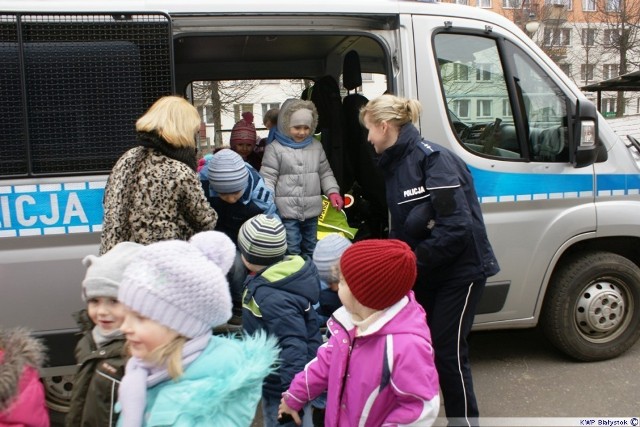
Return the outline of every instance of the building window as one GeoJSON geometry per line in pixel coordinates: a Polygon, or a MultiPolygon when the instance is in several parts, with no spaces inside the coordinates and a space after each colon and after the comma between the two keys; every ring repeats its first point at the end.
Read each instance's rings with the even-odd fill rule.
{"type": "Polygon", "coordinates": [[[604,64],[603,69],[603,79],[606,80],[614,78],[618,76],[619,74],[619,65],[617,64],[604,64]]]}
{"type": "Polygon", "coordinates": [[[476,108],[477,116],[480,117],[486,118],[487,117],[492,117],[492,101],[490,100],[477,100],[476,108]]]}
{"type": "Polygon", "coordinates": [[[361,73],[361,78],[363,82],[372,82],[374,81],[373,77],[373,73],[361,73]]]}
{"type": "Polygon", "coordinates": [[[582,0],[582,5],[583,11],[595,11],[596,9],[596,0],[582,0]]]}
{"type": "Polygon", "coordinates": [[[582,29],[582,45],[585,46],[594,46],[595,42],[596,30],[594,29],[582,29]]]}
{"type": "Polygon", "coordinates": [[[492,7],[491,3],[491,0],[477,0],[477,6],[483,8],[490,8],[492,7]]]}
{"type": "Polygon", "coordinates": [[[234,104],[233,109],[234,107],[234,121],[237,122],[242,118],[241,114],[245,112],[249,112],[253,113],[253,104],[234,104]]]}
{"type": "Polygon", "coordinates": [[[609,12],[620,12],[621,10],[621,0],[605,0],[605,10],[609,12]]]}
{"type": "Polygon", "coordinates": [[[509,99],[503,99],[502,102],[502,116],[505,117],[512,117],[512,113],[510,104],[509,99]]]}
{"type": "Polygon", "coordinates": [[[459,81],[468,81],[469,79],[469,69],[467,65],[460,63],[455,63],[453,64],[454,68],[454,80],[459,81]]]}
{"type": "Polygon", "coordinates": [[[470,101],[468,100],[464,100],[460,99],[462,100],[454,100],[453,103],[453,109],[456,115],[460,118],[469,118],[470,116],[470,101]]]}
{"type": "Polygon", "coordinates": [[[544,4],[547,5],[563,6],[570,10],[572,9],[572,0],[544,0],[544,4]]]}
{"type": "Polygon", "coordinates": [[[604,44],[607,45],[615,45],[619,42],[620,38],[620,34],[619,30],[615,29],[605,29],[604,32],[604,44]]]}
{"type": "Polygon", "coordinates": [[[213,115],[213,110],[212,106],[202,105],[204,106],[198,106],[197,109],[200,114],[201,117],[203,122],[207,124],[213,124],[214,120],[213,115]]]}
{"type": "Polygon", "coordinates": [[[592,81],[594,78],[594,65],[592,64],[582,64],[581,67],[580,75],[580,79],[583,81],[592,81]]]}
{"type": "Polygon", "coordinates": [[[522,5],[522,0],[502,0],[502,7],[506,9],[513,8],[520,8],[522,5]]]}
{"type": "Polygon", "coordinates": [[[560,68],[567,76],[571,77],[571,64],[565,63],[561,63],[563,64],[558,64],[560,68]]]}
{"type": "Polygon", "coordinates": [[[279,108],[280,106],[280,104],[276,102],[277,103],[262,103],[261,106],[262,116],[264,117],[268,110],[275,108],[279,108]]]}
{"type": "Polygon", "coordinates": [[[469,5],[469,0],[454,0],[455,5],[456,4],[465,5],[469,5]]]}
{"type": "Polygon", "coordinates": [[[616,98],[603,98],[602,101],[601,112],[606,114],[607,113],[611,113],[615,114],[616,112],[616,98]]]}
{"type": "Polygon", "coordinates": [[[547,46],[570,46],[570,28],[545,28],[544,33],[544,44],[547,46]]]}
{"type": "Polygon", "coordinates": [[[490,81],[491,79],[491,64],[485,64],[480,63],[476,64],[476,80],[479,81],[490,81]]]}

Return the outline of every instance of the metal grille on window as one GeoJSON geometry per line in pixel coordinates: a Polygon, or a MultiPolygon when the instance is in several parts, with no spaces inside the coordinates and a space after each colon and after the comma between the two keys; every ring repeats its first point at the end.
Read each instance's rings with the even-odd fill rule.
{"type": "Polygon", "coordinates": [[[158,97],[172,93],[170,46],[171,40],[169,20],[167,16],[155,14],[117,15],[91,14],[21,14],[0,16],[0,43],[2,68],[16,70],[12,73],[2,72],[0,91],[0,110],[3,114],[3,147],[11,146],[14,162],[0,162],[0,176],[25,174],[38,175],[66,174],[108,171],[123,152],[135,145],[135,121],[158,97]],[[4,131],[4,126],[9,126],[9,137],[4,131]],[[11,109],[13,115],[4,113],[11,109]],[[20,75],[24,76],[22,85],[20,75]]]}

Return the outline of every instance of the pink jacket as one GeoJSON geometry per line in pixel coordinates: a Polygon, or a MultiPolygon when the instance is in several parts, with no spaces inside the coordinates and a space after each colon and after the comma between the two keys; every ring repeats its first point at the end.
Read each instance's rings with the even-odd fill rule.
{"type": "Polygon", "coordinates": [[[304,370],[296,375],[289,388],[283,395],[288,405],[298,411],[308,402],[327,390],[327,402],[325,418],[325,427],[351,427],[410,426],[431,426],[439,413],[439,385],[425,312],[411,293],[391,307],[361,335],[355,336],[356,329],[344,307],[336,311],[327,324],[333,336],[318,350],[317,357],[307,364],[304,370]]]}
{"type": "Polygon", "coordinates": [[[40,343],[29,336],[25,330],[18,329],[9,331],[0,331],[0,426],[7,427],[49,427],[49,421],[48,412],[45,405],[44,390],[37,370],[41,365],[43,357],[43,349],[40,343]]]}

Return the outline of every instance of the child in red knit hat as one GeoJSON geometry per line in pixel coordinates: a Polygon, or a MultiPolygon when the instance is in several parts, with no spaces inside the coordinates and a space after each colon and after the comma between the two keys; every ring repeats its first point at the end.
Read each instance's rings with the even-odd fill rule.
{"type": "Polygon", "coordinates": [[[371,239],[358,242],[346,249],[340,260],[340,281],[338,293],[343,304],[332,316],[327,324],[331,334],[329,342],[318,349],[317,357],[305,366],[305,370],[297,374],[283,396],[279,410],[280,417],[288,413],[299,426],[300,419],[298,411],[326,389],[327,395],[325,426],[386,425],[414,425],[431,426],[439,413],[439,385],[425,312],[415,300],[412,289],[417,274],[415,255],[406,243],[398,240],[371,239]]]}
{"type": "Polygon", "coordinates": [[[244,161],[248,163],[259,171],[261,166],[262,154],[254,151],[258,139],[256,129],[254,123],[254,116],[250,111],[246,111],[242,114],[242,118],[233,127],[230,136],[230,146],[232,150],[237,152],[242,157],[244,161]]]}

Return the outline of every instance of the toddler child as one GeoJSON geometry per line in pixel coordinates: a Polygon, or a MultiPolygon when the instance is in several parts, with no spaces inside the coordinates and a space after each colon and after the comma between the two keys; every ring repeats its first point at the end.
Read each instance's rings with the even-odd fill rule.
{"type": "Polygon", "coordinates": [[[232,150],[237,152],[243,159],[257,170],[260,170],[261,166],[261,153],[255,152],[255,148],[258,141],[257,133],[253,122],[254,118],[253,113],[247,111],[242,113],[242,117],[233,127],[230,136],[230,146],[232,150]]]}
{"type": "Polygon", "coordinates": [[[126,267],[142,245],[128,241],[117,244],[102,256],[87,255],[83,260],[83,264],[87,268],[85,277],[82,283],[82,297],[88,307],[79,314],[79,325],[85,333],[76,346],[75,354],[78,370],[75,376],[72,392],[70,410],[65,418],[65,423],[68,427],[83,426],[114,426],[118,418],[114,410],[119,385],[124,373],[124,366],[126,362],[124,347],[125,337],[119,328],[124,320],[125,308],[117,299],[119,287],[126,267]],[[82,321],[85,316],[89,317],[90,322],[82,321]]]}
{"type": "Polygon", "coordinates": [[[297,374],[284,394],[279,409],[279,415],[288,414],[299,424],[298,411],[308,402],[327,390],[325,422],[326,427],[340,426],[433,425],[439,411],[439,385],[430,335],[424,310],[415,300],[412,289],[417,274],[415,255],[408,245],[398,240],[369,239],[357,242],[345,250],[340,260],[341,276],[338,293],[343,306],[335,312],[327,324],[331,334],[328,343],[319,348],[316,358],[305,366],[304,371],[297,374]]]}
{"type": "MultiPolygon", "coordinates": [[[[276,208],[271,191],[265,187],[264,181],[260,175],[252,166],[245,162],[239,154],[229,149],[223,149],[215,154],[207,166],[207,180],[204,184],[207,189],[209,203],[219,215],[215,229],[224,233],[236,243],[239,230],[245,221],[260,213],[275,214],[276,208]]],[[[230,331],[241,328],[242,302],[242,294],[244,282],[247,275],[247,270],[240,257],[240,252],[236,249],[236,256],[232,267],[227,277],[229,281],[231,295],[233,303],[233,316],[223,328],[230,331]]]]}
{"type": "Polygon", "coordinates": [[[40,341],[30,336],[29,331],[21,328],[9,329],[0,328],[0,426],[41,427],[49,427],[49,416],[45,401],[44,387],[39,378],[39,371],[42,367],[45,357],[45,350],[40,341]]]}
{"type": "Polygon", "coordinates": [[[275,140],[266,146],[260,172],[265,180],[266,186],[274,191],[275,201],[287,235],[288,254],[301,254],[311,257],[317,241],[317,233],[318,217],[322,210],[322,192],[327,195],[335,209],[341,210],[344,205],[340,190],[321,143],[313,137],[318,121],[318,114],[313,102],[296,99],[288,99],[282,106],[279,112],[275,140]]]}
{"type": "MultiPolygon", "coordinates": [[[[262,399],[264,427],[278,427],[277,414],[281,395],[288,387],[294,375],[303,369],[306,363],[312,359],[321,343],[318,317],[312,306],[318,301],[319,281],[317,271],[311,259],[305,259],[298,255],[285,257],[286,245],[286,233],[284,227],[276,217],[259,214],[242,225],[238,238],[238,243],[245,266],[256,275],[248,277],[243,302],[243,327],[249,334],[262,330],[277,338],[281,349],[279,356],[280,364],[278,371],[267,377],[263,386],[262,399]]],[[[311,411],[308,407],[305,426],[311,426],[311,411]]]]}
{"type": "Polygon", "coordinates": [[[163,425],[186,426],[249,426],[253,420],[264,377],[271,372],[278,353],[274,340],[268,338],[263,334],[242,339],[212,335],[210,329],[227,321],[231,316],[232,304],[225,275],[233,263],[235,248],[231,240],[222,232],[208,231],[194,235],[188,242],[175,240],[157,242],[141,249],[125,272],[119,292],[119,299],[128,309],[122,328],[131,355],[120,387],[119,402],[122,411],[118,426],[130,427],[163,425]]]}
{"type": "Polygon", "coordinates": [[[349,240],[343,236],[337,233],[332,233],[319,240],[313,253],[313,261],[318,271],[319,276],[321,280],[321,289],[319,299],[319,304],[316,310],[320,318],[322,327],[334,311],[341,307],[341,303],[338,294],[338,288],[340,279],[339,274],[339,261],[342,254],[352,244],[349,240]]]}

